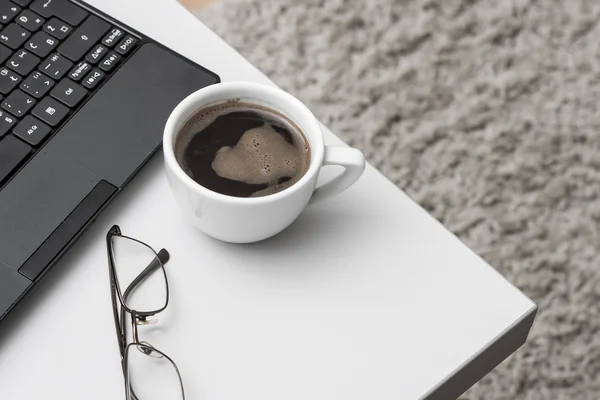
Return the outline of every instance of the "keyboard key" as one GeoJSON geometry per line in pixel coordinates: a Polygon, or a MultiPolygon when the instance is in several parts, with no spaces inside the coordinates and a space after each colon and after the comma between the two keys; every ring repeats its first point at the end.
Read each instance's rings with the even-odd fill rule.
{"type": "Polygon", "coordinates": [[[76,106],[86,95],[88,91],[79,85],[70,80],[65,78],[55,86],[51,92],[51,96],[57,99],[68,106],[72,108],[76,106]]]}
{"type": "Polygon", "coordinates": [[[9,135],[0,140],[0,182],[6,179],[12,171],[16,169],[27,157],[31,151],[32,148],[12,135],[9,135]]]}
{"type": "Polygon", "coordinates": [[[89,74],[88,74],[82,83],[85,88],[91,89],[95,88],[105,76],[105,73],[97,69],[95,69],[89,74]]]}
{"type": "Polygon", "coordinates": [[[116,52],[122,55],[125,55],[129,53],[135,46],[138,40],[138,39],[131,35],[127,35],[119,44],[116,48],[116,52]]]}
{"type": "Polygon", "coordinates": [[[12,0],[12,1],[20,6],[24,7],[28,5],[32,0],[12,0]]]}
{"type": "Polygon", "coordinates": [[[91,69],[92,67],[90,63],[83,61],[85,62],[81,62],[72,69],[69,74],[69,77],[73,80],[77,82],[81,80],[91,69]]]}
{"type": "Polygon", "coordinates": [[[99,68],[106,72],[109,72],[113,70],[121,59],[121,56],[120,56],[114,52],[112,52],[106,56],[101,62],[99,65],[99,68]]]}
{"type": "Polygon", "coordinates": [[[2,103],[1,107],[5,110],[18,117],[22,117],[33,107],[35,103],[35,99],[27,94],[20,90],[16,90],[9,95],[2,103]]]}
{"type": "Polygon", "coordinates": [[[38,99],[42,97],[53,87],[55,83],[54,81],[38,71],[35,71],[20,84],[20,89],[34,97],[38,99]]]}
{"type": "Polygon", "coordinates": [[[65,58],[65,57],[57,53],[54,53],[49,57],[41,63],[39,69],[44,73],[54,79],[59,79],[71,69],[73,65],[73,63],[65,58]]]}
{"type": "Polygon", "coordinates": [[[60,40],[64,39],[73,29],[72,27],[63,22],[56,18],[52,18],[51,20],[47,22],[44,26],[44,31],[55,37],[60,40]]]}
{"type": "Polygon", "coordinates": [[[13,53],[13,50],[10,49],[5,46],[1,45],[0,46],[0,63],[4,63],[13,53]]]}
{"type": "Polygon", "coordinates": [[[44,19],[37,15],[31,11],[26,9],[22,11],[20,15],[16,19],[16,23],[24,27],[30,31],[37,31],[44,22],[44,19]]]}
{"type": "Polygon", "coordinates": [[[17,136],[28,143],[33,146],[37,146],[48,136],[52,129],[49,126],[30,115],[27,115],[13,130],[13,134],[17,136]]]}
{"type": "Polygon", "coordinates": [[[21,10],[21,8],[14,4],[6,1],[0,1],[0,23],[6,24],[14,18],[21,10]]]}
{"type": "Polygon", "coordinates": [[[30,8],[37,13],[46,18],[57,17],[73,26],[78,25],[85,19],[88,14],[85,10],[67,0],[36,0],[31,4],[30,8]]]}
{"type": "Polygon", "coordinates": [[[25,46],[25,49],[29,50],[37,55],[41,57],[46,57],[58,44],[58,39],[54,38],[43,32],[37,32],[30,40],[25,46]]]}
{"type": "Polygon", "coordinates": [[[54,99],[50,97],[45,97],[33,109],[32,114],[44,122],[54,127],[56,126],[65,118],[69,111],[69,109],[54,99]]]}
{"type": "Polygon", "coordinates": [[[21,81],[21,77],[17,74],[7,69],[5,66],[0,69],[0,93],[7,94],[21,81]]]}
{"type": "Polygon", "coordinates": [[[59,46],[58,51],[65,56],[73,61],[77,61],[92,48],[92,46],[102,38],[110,28],[110,25],[106,22],[97,17],[92,15],[78,28],[59,46]]]}
{"type": "Polygon", "coordinates": [[[117,28],[113,28],[104,38],[102,41],[103,44],[108,47],[112,47],[117,44],[119,40],[123,37],[124,33],[121,29],[117,28]]]}
{"type": "Polygon", "coordinates": [[[12,23],[9,25],[0,32],[0,43],[4,44],[14,50],[21,46],[25,41],[29,38],[30,34],[26,29],[14,23],[12,23]]]}
{"type": "Polygon", "coordinates": [[[39,58],[25,50],[18,50],[9,60],[6,65],[13,70],[22,76],[26,75],[32,71],[40,62],[40,58],[39,58]]]}
{"type": "Polygon", "coordinates": [[[102,45],[97,45],[99,46],[94,47],[90,53],[86,56],[86,61],[87,61],[92,64],[97,64],[104,56],[107,51],[107,48],[102,45]]]}
{"type": "Polygon", "coordinates": [[[17,121],[15,117],[4,111],[0,111],[0,137],[4,136],[13,127],[17,121]]]}

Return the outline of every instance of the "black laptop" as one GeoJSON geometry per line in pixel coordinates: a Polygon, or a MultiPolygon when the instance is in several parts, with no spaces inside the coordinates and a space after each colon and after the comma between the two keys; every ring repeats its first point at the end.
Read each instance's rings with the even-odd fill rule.
{"type": "Polygon", "coordinates": [[[28,293],[138,171],[160,148],[163,128],[172,109],[185,97],[196,90],[219,81],[218,76],[155,42],[116,20],[82,3],[77,4],[66,0],[0,0],[0,320],[4,319],[24,295],[28,293]]]}

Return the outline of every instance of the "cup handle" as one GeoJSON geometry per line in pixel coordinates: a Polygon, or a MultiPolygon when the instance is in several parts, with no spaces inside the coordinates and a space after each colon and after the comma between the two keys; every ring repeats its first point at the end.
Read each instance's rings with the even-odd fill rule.
{"type": "Polygon", "coordinates": [[[309,202],[314,203],[334,196],[345,190],[357,181],[362,174],[365,168],[365,160],[364,156],[360,150],[353,148],[334,146],[326,146],[322,166],[333,165],[339,165],[346,169],[332,180],[316,188],[309,202]]]}

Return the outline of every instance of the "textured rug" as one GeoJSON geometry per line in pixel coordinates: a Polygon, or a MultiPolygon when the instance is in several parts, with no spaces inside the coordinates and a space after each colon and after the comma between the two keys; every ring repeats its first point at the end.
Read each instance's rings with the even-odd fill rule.
{"type": "Polygon", "coordinates": [[[318,117],[347,142],[363,150],[367,159],[539,304],[540,310],[527,344],[462,397],[466,399],[545,399],[600,400],[600,23],[600,3],[596,0],[480,0],[220,0],[198,15],[202,20],[281,86],[306,102],[318,117]]]}

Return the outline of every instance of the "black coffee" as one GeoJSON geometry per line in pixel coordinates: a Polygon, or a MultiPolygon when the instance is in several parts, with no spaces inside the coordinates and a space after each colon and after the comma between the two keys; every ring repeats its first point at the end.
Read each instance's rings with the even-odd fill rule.
{"type": "Polygon", "coordinates": [[[307,140],[293,122],[279,113],[258,106],[237,101],[207,107],[201,110],[187,121],[179,134],[175,147],[175,155],[180,165],[187,174],[199,184],[213,191],[226,195],[238,197],[258,197],[277,193],[295,184],[308,170],[310,163],[310,149],[307,140]]]}

